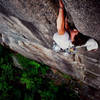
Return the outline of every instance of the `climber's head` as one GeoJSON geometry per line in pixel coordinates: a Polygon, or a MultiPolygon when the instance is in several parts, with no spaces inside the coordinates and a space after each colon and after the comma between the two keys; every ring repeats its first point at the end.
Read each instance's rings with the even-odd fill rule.
{"type": "Polygon", "coordinates": [[[76,29],[72,29],[74,30],[70,30],[70,35],[72,43],[75,39],[75,36],[78,35],[79,31],[76,29]]]}

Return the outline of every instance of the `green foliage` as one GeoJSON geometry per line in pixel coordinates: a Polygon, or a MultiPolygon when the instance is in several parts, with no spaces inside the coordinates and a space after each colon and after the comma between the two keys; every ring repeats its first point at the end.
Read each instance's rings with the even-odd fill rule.
{"type": "Polygon", "coordinates": [[[50,71],[49,67],[43,64],[41,64],[37,62],[24,57],[19,54],[14,55],[12,52],[7,49],[0,46],[0,94],[0,100],[12,100],[10,99],[19,100],[66,100],[66,98],[71,98],[68,100],[79,100],[78,96],[71,90],[67,91],[66,89],[66,85],[56,86],[53,81],[45,77],[49,69],[50,71]],[[16,68],[13,63],[12,59],[12,55],[16,56],[16,57],[18,61],[21,65],[23,68],[23,70],[16,68]]]}
{"type": "Polygon", "coordinates": [[[3,48],[0,44],[0,55],[1,57],[3,50],[3,48]]]}
{"type": "Polygon", "coordinates": [[[67,75],[68,74],[63,74],[63,77],[67,79],[71,80],[71,76],[67,75]]]}

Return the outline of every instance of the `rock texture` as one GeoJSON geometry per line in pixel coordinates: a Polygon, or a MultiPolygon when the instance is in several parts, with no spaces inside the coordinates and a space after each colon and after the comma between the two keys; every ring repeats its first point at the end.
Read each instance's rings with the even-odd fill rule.
{"type": "Polygon", "coordinates": [[[99,42],[100,40],[100,33],[99,35],[100,31],[100,27],[99,29],[100,23],[100,17],[99,19],[100,13],[100,1],[96,0],[81,0],[83,1],[77,0],[64,0],[64,2],[66,6],[65,6],[67,11],[70,12],[71,15],[76,26],[80,32],[84,33],[84,34],[92,37],[98,40],[99,42]]]}
{"type": "MultiPolygon", "coordinates": [[[[82,81],[88,85],[95,88],[99,90],[100,88],[100,48],[98,51],[94,52],[88,52],[83,48],[79,49],[76,55],[64,56],[62,52],[58,53],[54,52],[52,49],[52,45],[53,41],[52,38],[53,34],[57,31],[56,26],[56,17],[58,9],[58,1],[56,0],[0,0],[0,43],[3,45],[7,46],[14,51],[15,51],[29,58],[37,61],[42,62],[64,73],[72,76],[77,79],[82,81]]],[[[100,43],[100,37],[99,39],[100,33],[99,35],[100,30],[99,25],[100,27],[100,17],[99,19],[100,13],[100,1],[96,0],[67,0],[63,0],[66,9],[70,14],[73,19],[73,21],[79,31],[94,38],[100,43]]]]}

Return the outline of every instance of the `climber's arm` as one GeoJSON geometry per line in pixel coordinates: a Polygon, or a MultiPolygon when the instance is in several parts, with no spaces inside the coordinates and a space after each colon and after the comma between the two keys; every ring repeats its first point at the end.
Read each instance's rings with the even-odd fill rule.
{"type": "Polygon", "coordinates": [[[65,21],[65,28],[70,34],[70,38],[72,42],[73,42],[76,35],[78,35],[79,31],[75,28],[76,29],[73,28],[72,30],[69,26],[67,17],[66,16],[65,21]]]}
{"type": "Polygon", "coordinates": [[[58,33],[59,35],[63,35],[65,33],[64,24],[64,11],[63,10],[64,6],[62,2],[62,0],[59,0],[59,5],[60,5],[58,18],[57,19],[57,27],[58,33]]]}
{"type": "Polygon", "coordinates": [[[68,24],[68,20],[66,15],[65,20],[65,29],[69,32],[70,32],[70,28],[68,24]]]}

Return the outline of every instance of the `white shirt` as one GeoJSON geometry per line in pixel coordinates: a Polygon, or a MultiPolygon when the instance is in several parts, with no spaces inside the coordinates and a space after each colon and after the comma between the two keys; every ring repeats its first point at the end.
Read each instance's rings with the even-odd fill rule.
{"type": "Polygon", "coordinates": [[[57,33],[54,34],[53,39],[57,44],[60,48],[65,49],[66,49],[73,46],[72,42],[71,41],[68,33],[66,32],[65,31],[64,35],[60,35],[57,33]]]}
{"type": "MultiPolygon", "coordinates": [[[[71,41],[68,33],[66,32],[65,31],[64,35],[60,35],[57,33],[54,34],[53,39],[57,44],[58,46],[64,50],[73,46],[74,46],[71,41]]],[[[80,48],[81,47],[86,47],[88,51],[95,50],[93,49],[98,49],[98,44],[95,40],[91,38],[91,39],[88,40],[85,45],[80,46],[76,46],[80,48]]]]}

